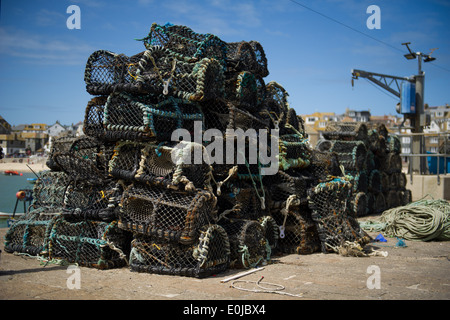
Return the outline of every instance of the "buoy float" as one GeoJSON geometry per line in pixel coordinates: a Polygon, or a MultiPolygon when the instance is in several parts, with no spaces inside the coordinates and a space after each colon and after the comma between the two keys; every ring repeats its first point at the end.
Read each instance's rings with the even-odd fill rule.
{"type": "Polygon", "coordinates": [[[16,194],[17,199],[21,200],[25,198],[26,196],[26,192],[22,190],[20,192],[19,190],[16,194]]]}

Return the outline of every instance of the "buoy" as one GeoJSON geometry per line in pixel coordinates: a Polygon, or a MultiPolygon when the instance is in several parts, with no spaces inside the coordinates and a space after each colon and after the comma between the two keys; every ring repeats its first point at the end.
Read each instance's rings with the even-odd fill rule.
{"type": "Polygon", "coordinates": [[[17,199],[21,200],[25,198],[26,196],[26,192],[22,190],[23,191],[18,191],[16,194],[17,199]]]}

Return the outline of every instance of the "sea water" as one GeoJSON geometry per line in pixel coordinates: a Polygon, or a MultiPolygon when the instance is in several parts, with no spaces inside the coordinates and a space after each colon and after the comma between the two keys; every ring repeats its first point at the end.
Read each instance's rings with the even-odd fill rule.
{"type": "MultiPolygon", "coordinates": [[[[26,178],[36,178],[35,174],[26,172],[21,175],[4,175],[2,171],[0,174],[0,212],[3,213],[13,214],[17,199],[16,194],[19,190],[24,189],[31,189],[32,191],[34,185],[29,182],[26,178]]],[[[18,201],[16,211],[16,213],[24,213],[24,201],[18,201]]],[[[28,205],[28,202],[25,204],[28,205]]]]}

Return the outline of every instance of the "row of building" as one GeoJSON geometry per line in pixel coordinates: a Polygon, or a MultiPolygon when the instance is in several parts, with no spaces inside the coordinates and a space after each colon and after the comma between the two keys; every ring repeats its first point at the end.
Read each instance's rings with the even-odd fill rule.
{"type": "Polygon", "coordinates": [[[4,157],[23,157],[37,154],[42,155],[49,152],[52,139],[62,136],[78,136],[83,134],[82,129],[82,122],[70,125],[63,125],[58,121],[52,125],[49,125],[41,123],[23,124],[15,126],[12,126],[0,115],[0,144],[4,157]]]}

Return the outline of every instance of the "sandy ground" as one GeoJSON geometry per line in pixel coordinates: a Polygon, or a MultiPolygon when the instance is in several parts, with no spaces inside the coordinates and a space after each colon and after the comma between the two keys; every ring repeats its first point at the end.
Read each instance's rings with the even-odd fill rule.
{"type": "Polygon", "coordinates": [[[32,172],[32,170],[37,173],[38,172],[46,170],[50,170],[49,169],[45,164],[45,162],[41,163],[21,163],[15,162],[17,163],[10,162],[12,163],[0,163],[0,173],[2,173],[6,170],[9,170],[18,171],[19,173],[32,172]]]}
{"type": "MultiPolygon", "coordinates": [[[[302,300],[450,300],[450,241],[442,242],[420,242],[406,241],[407,247],[395,248],[396,239],[388,238],[388,242],[373,246],[379,250],[388,252],[388,256],[356,257],[346,257],[335,254],[286,255],[273,257],[272,263],[265,266],[262,270],[239,279],[247,281],[257,281],[264,275],[263,282],[276,284],[285,287],[282,291],[291,295],[274,293],[247,291],[231,287],[232,282],[220,282],[245,270],[239,269],[230,269],[223,273],[203,279],[185,277],[132,272],[128,267],[106,270],[81,267],[79,271],[80,279],[79,288],[74,288],[71,278],[75,273],[66,266],[59,266],[52,264],[44,266],[38,260],[4,252],[3,241],[0,245],[1,252],[0,269],[0,300],[129,300],[178,301],[173,310],[165,309],[166,317],[170,312],[181,317],[184,307],[212,305],[219,300],[228,305],[266,305],[267,312],[274,315],[283,310],[283,304],[278,305],[281,299],[297,303],[302,300]],[[276,300],[277,304],[270,304],[270,300],[276,300]]],[[[0,238],[5,236],[7,229],[0,227],[0,238]]],[[[254,288],[253,284],[234,284],[238,286],[254,288]]],[[[372,310],[383,315],[387,310],[372,310]]],[[[373,238],[378,234],[369,233],[373,238]]]]}

